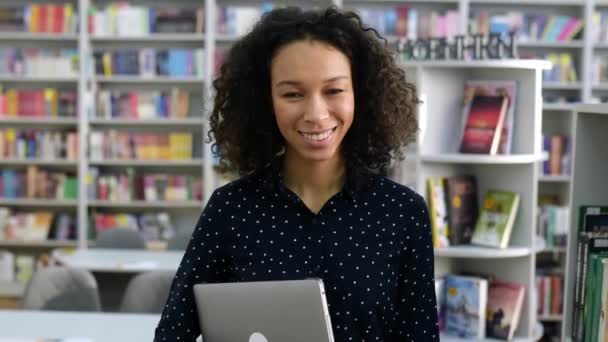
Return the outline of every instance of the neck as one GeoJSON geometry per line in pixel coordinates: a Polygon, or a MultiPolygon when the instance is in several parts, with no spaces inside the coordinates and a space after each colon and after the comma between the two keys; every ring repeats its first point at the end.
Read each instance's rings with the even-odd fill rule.
{"type": "Polygon", "coordinates": [[[298,195],[309,207],[312,211],[318,211],[326,201],[341,190],[346,177],[345,164],[342,157],[338,156],[326,161],[315,161],[305,160],[301,158],[296,154],[287,150],[285,155],[283,168],[285,185],[292,191],[298,195]]]}

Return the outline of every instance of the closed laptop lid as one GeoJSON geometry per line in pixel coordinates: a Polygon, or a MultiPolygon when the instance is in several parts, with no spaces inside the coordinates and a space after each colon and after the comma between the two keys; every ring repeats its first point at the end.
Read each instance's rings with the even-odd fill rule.
{"type": "Polygon", "coordinates": [[[322,279],[307,279],[306,280],[200,284],[194,286],[194,291],[201,329],[204,342],[281,342],[285,341],[296,342],[334,342],[322,279]]]}

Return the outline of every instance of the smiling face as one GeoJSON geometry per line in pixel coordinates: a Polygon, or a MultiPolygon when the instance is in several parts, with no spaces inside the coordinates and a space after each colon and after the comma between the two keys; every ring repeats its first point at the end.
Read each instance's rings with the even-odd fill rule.
{"type": "Polygon", "coordinates": [[[346,55],[330,45],[319,41],[301,40],[281,47],[271,63],[271,81],[273,108],[279,130],[286,141],[286,154],[293,154],[297,159],[316,162],[327,161],[340,158],[340,145],[352,123],[355,106],[350,63],[346,55]]]}

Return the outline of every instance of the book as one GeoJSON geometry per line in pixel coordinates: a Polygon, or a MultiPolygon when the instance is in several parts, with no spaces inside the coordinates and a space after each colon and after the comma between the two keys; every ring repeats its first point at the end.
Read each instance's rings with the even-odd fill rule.
{"type": "Polygon", "coordinates": [[[479,211],[478,200],[477,181],[475,176],[469,175],[447,177],[445,180],[445,199],[447,210],[449,240],[451,245],[469,244],[472,238],[479,211]]]}
{"type": "Polygon", "coordinates": [[[430,219],[432,227],[432,233],[434,248],[441,248],[448,247],[450,244],[448,233],[448,215],[446,205],[444,187],[444,178],[434,179],[428,177],[427,182],[428,198],[430,219]]]}
{"type": "Polygon", "coordinates": [[[445,311],[445,278],[436,278],[435,281],[435,289],[437,305],[437,310],[439,330],[443,331],[445,327],[445,321],[444,317],[445,311]]]}
{"type": "Polygon", "coordinates": [[[498,153],[499,145],[505,118],[507,111],[509,102],[507,96],[488,96],[475,94],[470,102],[470,106],[466,105],[463,107],[464,125],[460,148],[461,153],[489,154],[493,155],[498,153]]]}
{"type": "Polygon", "coordinates": [[[488,291],[488,297],[486,325],[486,336],[506,340],[512,339],[518,324],[522,309],[525,292],[525,288],[522,284],[494,281],[490,285],[488,291]]]}
{"type": "Polygon", "coordinates": [[[608,341],[608,259],[602,259],[602,276],[601,287],[599,320],[598,333],[598,337],[597,341],[602,342],[608,341]]]}
{"type": "Polygon", "coordinates": [[[465,82],[465,107],[470,107],[470,100],[475,95],[504,96],[508,98],[508,109],[505,115],[503,128],[501,134],[498,152],[500,154],[511,154],[512,140],[514,124],[515,108],[517,105],[517,82],[508,80],[493,81],[483,80],[470,80],[465,82]]]}
{"type": "Polygon", "coordinates": [[[482,338],[485,336],[486,310],[488,285],[488,281],[482,278],[448,275],[445,279],[445,335],[468,339],[482,338]]]}
{"type": "Polygon", "coordinates": [[[505,191],[489,190],[484,197],[482,209],[476,224],[472,239],[472,244],[502,248],[507,248],[512,230],[517,214],[520,199],[520,195],[517,193],[505,191]]]}

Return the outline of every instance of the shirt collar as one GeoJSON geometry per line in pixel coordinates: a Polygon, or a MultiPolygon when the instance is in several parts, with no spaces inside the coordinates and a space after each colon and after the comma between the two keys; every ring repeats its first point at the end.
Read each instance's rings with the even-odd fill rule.
{"type": "MultiPolygon", "coordinates": [[[[288,190],[283,180],[282,168],[283,162],[282,156],[277,156],[271,163],[264,168],[263,173],[263,184],[266,189],[271,192],[277,192],[283,194],[291,194],[291,191],[288,190]]],[[[371,181],[371,174],[352,167],[347,169],[346,180],[342,191],[349,200],[355,200],[357,193],[366,189],[369,185],[371,181]]]]}

